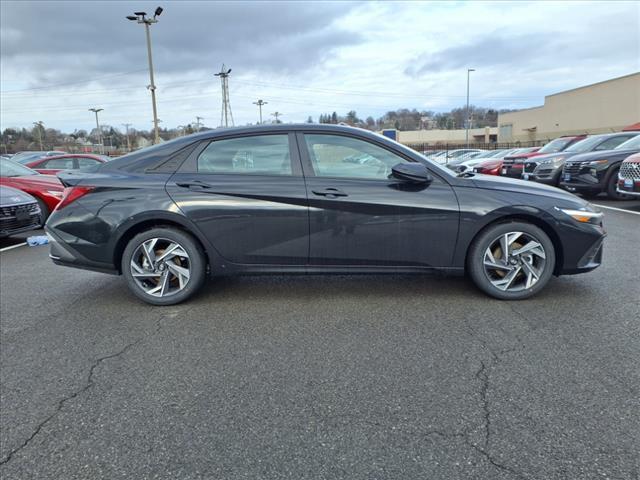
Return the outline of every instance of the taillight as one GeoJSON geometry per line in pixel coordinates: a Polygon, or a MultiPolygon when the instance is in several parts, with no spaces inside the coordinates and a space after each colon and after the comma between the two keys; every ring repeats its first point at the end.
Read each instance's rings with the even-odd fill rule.
{"type": "Polygon", "coordinates": [[[74,186],[72,187],[67,187],[64,189],[62,198],[54,210],[60,210],[93,190],[96,187],[88,186],[74,186]]]}

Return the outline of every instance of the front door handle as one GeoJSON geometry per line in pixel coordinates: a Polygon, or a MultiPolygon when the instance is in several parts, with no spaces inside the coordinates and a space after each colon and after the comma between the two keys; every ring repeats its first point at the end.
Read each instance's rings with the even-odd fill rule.
{"type": "Polygon", "coordinates": [[[312,190],[312,193],[319,196],[324,196],[330,198],[344,197],[348,196],[346,193],[336,188],[331,187],[319,190],[312,190]]]}
{"type": "Polygon", "coordinates": [[[211,185],[210,185],[205,182],[198,180],[192,180],[190,181],[180,182],[176,182],[176,185],[180,187],[188,188],[193,189],[206,189],[211,188],[211,185]]]}

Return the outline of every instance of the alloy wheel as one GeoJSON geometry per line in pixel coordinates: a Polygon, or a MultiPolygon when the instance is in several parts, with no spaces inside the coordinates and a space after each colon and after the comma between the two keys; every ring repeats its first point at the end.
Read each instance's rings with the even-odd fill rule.
{"type": "Polygon", "coordinates": [[[188,284],[191,274],[191,264],[189,256],[184,248],[177,242],[163,238],[153,238],[145,241],[137,247],[132,256],[130,264],[132,277],[138,286],[147,294],[157,297],[166,297],[182,291],[188,284]]]}
{"type": "Polygon", "coordinates": [[[524,232],[510,232],[501,235],[493,240],[485,251],[483,259],[484,271],[493,286],[500,290],[507,292],[516,292],[531,288],[536,284],[544,272],[546,264],[546,254],[542,243],[532,235],[524,232]]]}

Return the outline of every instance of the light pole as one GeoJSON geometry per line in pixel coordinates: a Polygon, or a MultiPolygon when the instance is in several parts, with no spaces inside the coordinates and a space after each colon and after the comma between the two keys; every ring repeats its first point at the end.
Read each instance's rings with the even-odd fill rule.
{"type": "Polygon", "coordinates": [[[39,122],[33,122],[33,125],[37,127],[38,137],[41,152],[42,150],[43,152],[43,147],[42,130],[44,130],[42,121],[37,121],[39,122]]]}
{"type": "Polygon", "coordinates": [[[266,102],[261,99],[260,99],[256,101],[258,102],[253,102],[253,104],[258,106],[259,108],[259,124],[261,124],[263,123],[262,116],[262,106],[268,104],[268,102],[266,102]]]}
{"type": "Polygon", "coordinates": [[[469,101],[469,89],[470,77],[470,73],[475,71],[475,69],[468,69],[467,72],[467,84],[466,107],[466,132],[465,136],[466,140],[466,146],[468,149],[469,145],[469,126],[470,122],[469,101]]]}
{"type": "Polygon", "coordinates": [[[128,152],[132,151],[131,150],[130,145],[129,131],[129,127],[132,125],[129,123],[125,123],[127,124],[122,124],[122,126],[125,126],[126,130],[127,151],[128,152]]]}
{"type": "Polygon", "coordinates": [[[146,18],[146,12],[135,12],[134,15],[125,17],[129,20],[145,25],[147,48],[149,69],[150,81],[148,88],[151,92],[154,124],[154,142],[155,144],[159,143],[159,129],[158,125],[156,101],[155,93],[156,87],[154,81],[154,77],[152,57],[151,39],[150,34],[150,25],[158,22],[157,18],[163,11],[162,7],[157,7],[152,18],[146,18]]]}
{"type": "Polygon", "coordinates": [[[283,115],[282,113],[276,111],[276,112],[270,114],[275,117],[275,124],[280,123],[279,121],[279,117],[283,115]]]}
{"type": "Polygon", "coordinates": [[[104,154],[104,144],[103,144],[101,131],[98,118],[98,112],[103,111],[103,109],[101,108],[90,108],[89,111],[91,111],[95,113],[96,124],[96,128],[98,133],[98,140],[101,147],[101,153],[104,154]]]}

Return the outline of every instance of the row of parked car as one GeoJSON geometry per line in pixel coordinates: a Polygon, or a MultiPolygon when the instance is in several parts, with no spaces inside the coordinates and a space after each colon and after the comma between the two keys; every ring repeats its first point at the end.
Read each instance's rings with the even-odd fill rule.
{"type": "Polygon", "coordinates": [[[640,131],[631,131],[597,135],[580,135],[559,137],[542,147],[535,147],[495,150],[461,149],[444,152],[425,152],[427,157],[461,173],[467,171],[491,175],[497,175],[538,182],[558,187],[590,197],[604,192],[609,198],[619,200],[640,195],[640,131]]]}
{"type": "Polygon", "coordinates": [[[64,187],[55,174],[64,170],[83,170],[108,161],[109,157],[91,154],[70,154],[58,151],[20,152],[14,155],[2,155],[0,159],[0,238],[41,227],[64,196],[64,187]]]}

